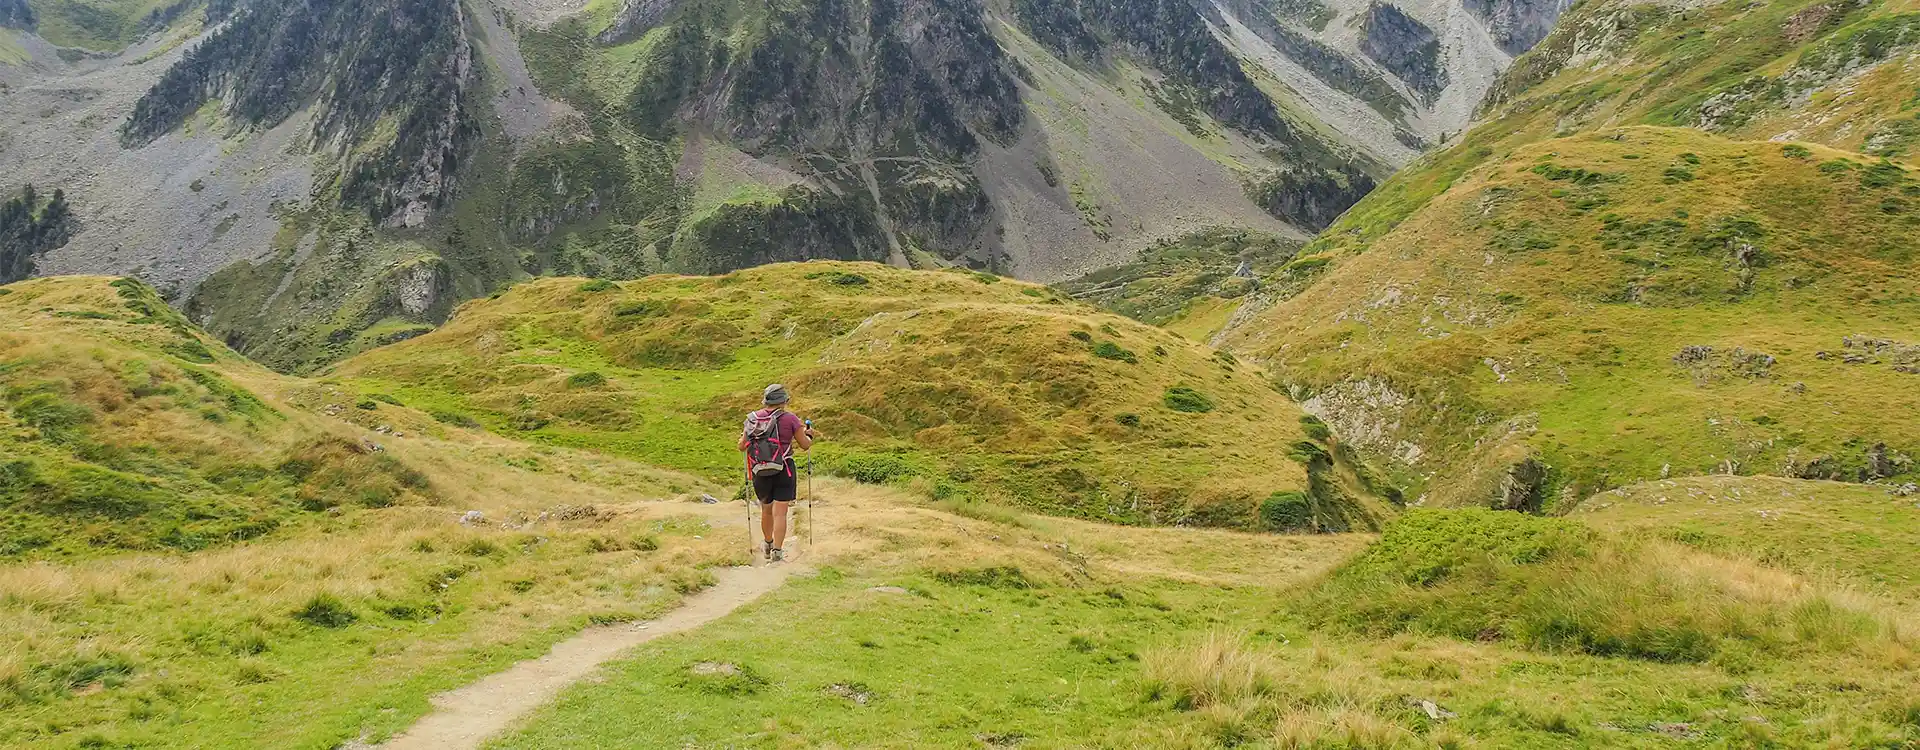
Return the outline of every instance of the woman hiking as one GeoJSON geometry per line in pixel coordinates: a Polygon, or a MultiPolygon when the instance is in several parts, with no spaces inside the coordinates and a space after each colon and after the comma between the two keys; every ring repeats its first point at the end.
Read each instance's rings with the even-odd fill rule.
{"type": "Polygon", "coordinates": [[[787,534],[790,508],[797,495],[797,475],[793,458],[793,449],[810,450],[815,434],[808,423],[786,409],[790,397],[784,386],[776,383],[766,387],[763,394],[763,408],[752,412],[746,418],[737,448],[746,455],[747,471],[756,497],[761,505],[761,530],[765,541],[764,554],[768,561],[784,560],[782,547],[787,534]]]}

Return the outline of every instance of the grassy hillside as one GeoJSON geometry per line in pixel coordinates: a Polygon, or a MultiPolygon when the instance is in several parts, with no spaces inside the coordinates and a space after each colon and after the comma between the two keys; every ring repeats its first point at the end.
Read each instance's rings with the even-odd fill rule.
{"type": "Polygon", "coordinates": [[[1135,260],[1054,285],[1076,299],[1092,303],[1144,322],[1165,327],[1195,341],[1207,341],[1223,327],[1244,296],[1259,288],[1256,279],[1285,264],[1298,251],[1299,242],[1265,233],[1242,229],[1216,228],[1199,231],[1149,247],[1135,260]]]}
{"type": "Polygon", "coordinates": [[[291,424],[288,414],[232,380],[230,372],[257,372],[258,368],[198,333],[147,288],[134,282],[81,277],[29,281],[2,287],[0,343],[7,364],[0,372],[6,410],[0,417],[0,441],[9,457],[0,467],[7,513],[0,525],[0,554],[71,555],[94,549],[198,549],[262,535],[300,514],[342,505],[379,506],[430,501],[436,495],[428,478],[393,458],[341,437],[291,424]]]}
{"type": "Polygon", "coordinates": [[[879,265],[816,262],[767,266],[715,277],[656,276],[629,282],[544,279],[462,307],[448,325],[433,333],[347,360],[325,375],[370,396],[390,396],[457,424],[469,421],[505,435],[635,458],[726,482],[740,481],[734,438],[765,383],[784,382],[796,393],[795,407],[830,437],[820,449],[825,469],[870,481],[919,482],[935,495],[1007,500],[1050,512],[1131,523],[1340,529],[1371,524],[1355,493],[1342,487],[1327,450],[1307,438],[1298,409],[1254,372],[1211,350],[1155,328],[1069,302],[1045,287],[969,272],[914,272],[879,265]]]}
{"type": "Polygon", "coordinates": [[[1836,577],[1846,584],[1911,605],[1920,599],[1920,495],[1898,485],[1864,485],[1765,477],[1715,476],[1648,482],[1597,495],[1575,512],[1575,517],[1592,525],[1668,540],[1717,554],[1747,558],[1814,577],[1836,577]]]}
{"type": "Polygon", "coordinates": [[[1914,409],[1915,279],[1920,270],[1920,180],[1891,145],[1912,112],[1920,74],[1910,63],[1912,9],[1885,3],[1846,7],[1798,2],[1688,9],[1607,1],[1582,5],[1508,73],[1483,122],[1454,145],[1405,169],[1272,275],[1230,320],[1223,346],[1266,365],[1312,410],[1436,503],[1531,508],[1566,506],[1593,492],[1670,474],[1737,473],[1852,480],[1913,476],[1920,434],[1894,414],[1914,409]]]}
{"type": "Polygon", "coordinates": [[[363,733],[392,731],[427,710],[427,696],[539,651],[585,624],[651,616],[712,581],[704,567],[738,560],[741,551],[708,533],[711,515],[733,518],[733,508],[648,501],[713,488],[694,478],[597,455],[518,444],[440,424],[425,413],[353,395],[328,383],[285,378],[247,362],[183,321],[143,285],[100,277],[36,279],[0,287],[0,627],[10,635],[0,654],[0,745],[44,747],[330,747],[363,733]]]}

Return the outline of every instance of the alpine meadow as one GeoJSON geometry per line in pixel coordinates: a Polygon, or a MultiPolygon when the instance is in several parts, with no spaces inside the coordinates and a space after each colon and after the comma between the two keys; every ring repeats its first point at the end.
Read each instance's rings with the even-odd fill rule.
{"type": "Polygon", "coordinates": [[[0,0],[0,748],[549,749],[568,748],[1398,749],[1403,748],[1920,748],[1920,0],[0,0]]]}

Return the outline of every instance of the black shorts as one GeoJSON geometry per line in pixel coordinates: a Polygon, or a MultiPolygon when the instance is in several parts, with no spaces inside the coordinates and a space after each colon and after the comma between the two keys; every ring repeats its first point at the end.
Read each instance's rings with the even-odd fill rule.
{"type": "Polygon", "coordinates": [[[777,502],[791,502],[797,499],[797,481],[794,462],[789,459],[786,463],[786,471],[769,475],[756,475],[751,478],[755,495],[763,504],[777,502]]]}

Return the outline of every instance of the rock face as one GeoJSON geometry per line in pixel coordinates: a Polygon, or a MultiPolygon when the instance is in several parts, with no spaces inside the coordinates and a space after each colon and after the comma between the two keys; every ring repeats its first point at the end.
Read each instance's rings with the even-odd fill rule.
{"type": "Polygon", "coordinates": [[[1462,0],[1469,12],[1486,24],[1489,33],[1501,49],[1513,55],[1521,54],[1540,42],[1552,31],[1561,14],[1572,5],[1571,0],[1462,0]]]}
{"type": "Polygon", "coordinates": [[[1362,23],[1362,34],[1359,45],[1361,52],[1384,67],[1414,89],[1430,99],[1447,85],[1447,73],[1442,63],[1439,39],[1431,29],[1391,4],[1375,3],[1368,10],[1362,23]]]}
{"type": "Polygon", "coordinates": [[[35,20],[35,16],[31,8],[25,0],[0,0],[0,27],[4,27],[20,29],[29,29],[33,27],[35,20]]]}

